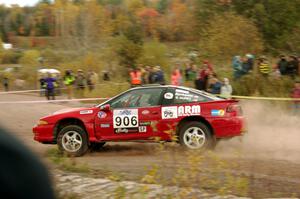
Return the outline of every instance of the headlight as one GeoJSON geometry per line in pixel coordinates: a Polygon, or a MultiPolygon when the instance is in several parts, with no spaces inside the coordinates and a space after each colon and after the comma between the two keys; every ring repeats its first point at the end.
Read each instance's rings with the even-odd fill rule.
{"type": "Polygon", "coordinates": [[[47,125],[48,123],[48,122],[43,120],[39,120],[37,124],[39,126],[43,125],[47,125]]]}

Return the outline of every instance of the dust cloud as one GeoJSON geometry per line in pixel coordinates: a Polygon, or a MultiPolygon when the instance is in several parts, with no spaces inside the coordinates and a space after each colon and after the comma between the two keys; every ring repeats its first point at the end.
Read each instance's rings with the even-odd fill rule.
{"type": "Polygon", "coordinates": [[[247,119],[247,127],[248,131],[241,139],[235,138],[231,140],[221,141],[216,149],[217,153],[228,156],[234,154],[235,152],[246,158],[256,158],[293,161],[293,162],[300,163],[300,114],[293,114],[291,105],[276,104],[264,101],[245,101],[241,103],[243,108],[244,114],[247,119]]]}

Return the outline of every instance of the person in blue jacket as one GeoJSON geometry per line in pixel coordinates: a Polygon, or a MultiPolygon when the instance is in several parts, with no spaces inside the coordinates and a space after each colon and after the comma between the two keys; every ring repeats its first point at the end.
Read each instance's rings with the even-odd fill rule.
{"type": "Polygon", "coordinates": [[[243,71],[241,57],[239,56],[235,56],[233,59],[232,63],[233,71],[234,80],[236,80],[240,78],[243,74],[243,71]]]}
{"type": "Polygon", "coordinates": [[[45,79],[46,87],[46,94],[47,100],[50,100],[50,98],[53,100],[55,100],[55,89],[56,79],[52,77],[51,73],[48,73],[48,75],[45,79]]]}

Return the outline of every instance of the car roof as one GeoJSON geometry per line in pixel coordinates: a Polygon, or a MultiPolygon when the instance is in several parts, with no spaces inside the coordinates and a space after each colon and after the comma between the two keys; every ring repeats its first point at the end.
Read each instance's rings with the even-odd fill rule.
{"type": "Polygon", "coordinates": [[[172,88],[185,90],[193,92],[204,96],[213,100],[223,100],[223,99],[216,96],[210,93],[204,92],[206,91],[198,90],[196,89],[183,86],[168,85],[152,84],[147,84],[149,85],[145,85],[137,87],[135,87],[128,90],[132,90],[146,89],[151,88],[172,88]]]}
{"type": "Polygon", "coordinates": [[[145,85],[137,87],[132,88],[120,93],[117,95],[97,105],[98,106],[100,106],[128,92],[134,90],[138,90],[152,88],[174,88],[181,89],[193,92],[204,96],[214,101],[223,100],[225,99],[221,98],[220,98],[212,94],[208,93],[204,91],[199,90],[192,88],[181,86],[169,85],[151,84],[147,84],[149,85],[145,85]]]}

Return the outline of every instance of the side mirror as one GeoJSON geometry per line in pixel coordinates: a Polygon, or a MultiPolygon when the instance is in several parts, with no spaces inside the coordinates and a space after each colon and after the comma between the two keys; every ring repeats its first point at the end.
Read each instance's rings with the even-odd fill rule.
{"type": "Polygon", "coordinates": [[[107,105],[100,106],[100,110],[103,111],[107,111],[111,110],[110,104],[105,104],[107,105]]]}

